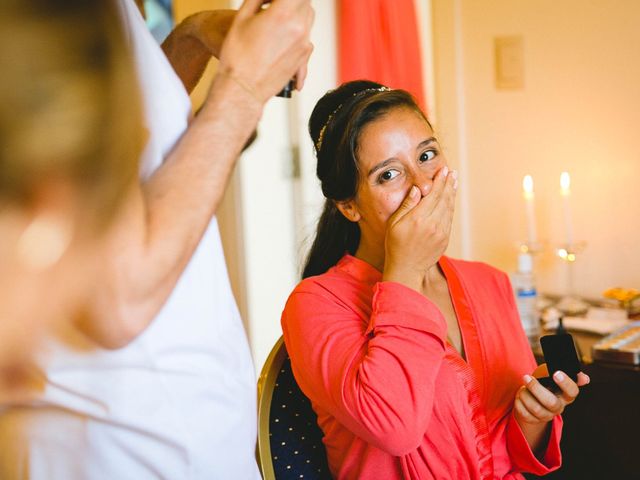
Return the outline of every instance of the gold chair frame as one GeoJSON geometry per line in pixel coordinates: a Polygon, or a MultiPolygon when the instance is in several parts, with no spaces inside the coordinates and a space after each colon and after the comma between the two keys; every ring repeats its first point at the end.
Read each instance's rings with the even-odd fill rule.
{"type": "Polygon", "coordinates": [[[274,346],[265,362],[258,380],[258,440],[257,449],[258,463],[264,480],[275,480],[275,474],[271,457],[270,434],[270,412],[273,392],[275,387],[276,380],[287,354],[282,335],[274,346]]]}

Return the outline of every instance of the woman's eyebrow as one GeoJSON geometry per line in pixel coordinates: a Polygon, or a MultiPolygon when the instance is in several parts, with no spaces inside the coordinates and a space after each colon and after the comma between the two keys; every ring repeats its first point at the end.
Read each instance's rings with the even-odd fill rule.
{"type": "Polygon", "coordinates": [[[424,140],[417,145],[416,150],[419,150],[428,145],[432,143],[437,143],[437,139],[436,138],[432,136],[424,140]]]}
{"type": "Polygon", "coordinates": [[[369,171],[367,175],[368,178],[370,176],[378,170],[382,169],[383,168],[397,159],[395,157],[391,157],[373,166],[369,171]]]}

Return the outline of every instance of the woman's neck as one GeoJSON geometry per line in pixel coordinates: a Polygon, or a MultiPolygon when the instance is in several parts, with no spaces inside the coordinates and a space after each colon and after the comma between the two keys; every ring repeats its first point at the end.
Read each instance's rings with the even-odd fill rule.
{"type": "MultiPolygon", "coordinates": [[[[355,257],[368,263],[382,273],[384,273],[385,255],[384,244],[380,245],[376,244],[374,245],[361,241],[355,253],[355,257]]],[[[426,294],[430,292],[434,286],[439,285],[442,281],[446,281],[438,263],[437,263],[426,269],[422,281],[422,291],[426,294]]]]}
{"type": "Polygon", "coordinates": [[[385,258],[384,245],[372,245],[362,240],[361,240],[355,253],[355,257],[368,263],[382,273],[384,270],[384,264],[385,258]]]}

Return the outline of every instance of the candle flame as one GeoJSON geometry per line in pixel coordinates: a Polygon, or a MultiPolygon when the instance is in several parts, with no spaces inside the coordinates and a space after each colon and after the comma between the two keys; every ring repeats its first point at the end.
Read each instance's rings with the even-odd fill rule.
{"type": "Polygon", "coordinates": [[[570,177],[568,172],[562,172],[560,178],[560,182],[561,190],[562,194],[567,195],[569,194],[570,190],[570,177]]]}
{"type": "Polygon", "coordinates": [[[525,198],[531,198],[533,195],[533,180],[531,175],[525,175],[522,184],[525,198]]]}

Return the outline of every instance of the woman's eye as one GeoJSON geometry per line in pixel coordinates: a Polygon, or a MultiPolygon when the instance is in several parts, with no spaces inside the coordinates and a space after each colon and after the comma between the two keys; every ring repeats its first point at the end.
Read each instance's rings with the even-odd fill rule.
{"type": "Polygon", "coordinates": [[[426,162],[434,158],[437,154],[438,153],[434,150],[427,150],[420,155],[419,161],[422,163],[426,162]]]}
{"type": "Polygon", "coordinates": [[[382,183],[386,182],[394,178],[399,175],[399,174],[398,170],[395,170],[391,169],[393,170],[388,170],[382,173],[379,177],[379,182],[382,183]]]}

